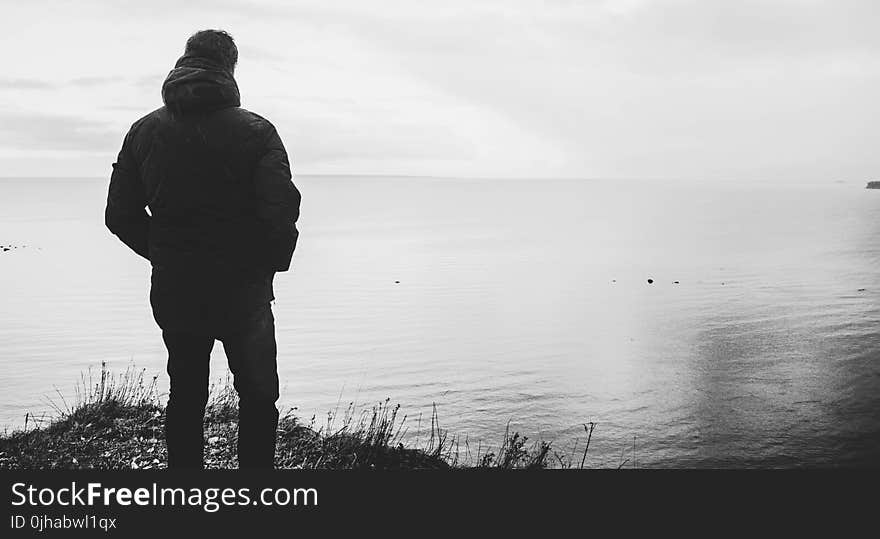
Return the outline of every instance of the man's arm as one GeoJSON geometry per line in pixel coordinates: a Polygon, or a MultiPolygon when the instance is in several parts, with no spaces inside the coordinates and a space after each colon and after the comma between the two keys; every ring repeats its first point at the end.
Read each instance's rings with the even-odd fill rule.
{"type": "Polygon", "coordinates": [[[131,142],[132,134],[130,130],[124,140],[122,148],[113,167],[108,194],[107,204],[105,212],[105,223],[109,230],[120,238],[124,243],[138,254],[149,260],[148,241],[151,216],[144,210],[147,204],[143,185],[140,179],[137,165],[131,151],[131,142]]]}
{"type": "Polygon", "coordinates": [[[257,214],[267,232],[268,262],[274,272],[288,271],[298,237],[296,225],[299,215],[301,195],[293,183],[287,154],[279,135],[273,126],[266,142],[266,151],[258,162],[254,177],[257,202],[257,214]]]}

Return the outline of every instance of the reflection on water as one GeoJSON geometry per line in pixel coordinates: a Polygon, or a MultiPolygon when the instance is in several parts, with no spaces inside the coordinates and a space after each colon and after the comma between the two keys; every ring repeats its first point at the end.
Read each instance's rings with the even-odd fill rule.
{"type": "MultiPolygon", "coordinates": [[[[532,437],[552,440],[561,453],[584,445],[583,422],[597,421],[587,465],[694,466],[715,467],[873,465],[880,463],[880,341],[880,287],[877,282],[880,194],[849,185],[811,186],[628,182],[446,180],[306,177],[297,180],[303,195],[301,237],[292,272],[276,279],[276,312],[283,402],[308,418],[354,401],[365,406],[389,397],[408,413],[411,434],[423,430],[433,402],[437,402],[442,427],[467,436],[472,444],[498,444],[507,425],[532,437]]],[[[0,418],[5,425],[20,425],[26,412],[44,410],[55,386],[69,396],[80,373],[105,361],[120,371],[130,363],[163,374],[165,354],[146,302],[150,268],[103,230],[104,181],[0,180],[0,243],[29,246],[0,254],[0,334],[5,375],[0,383],[0,418]]],[[[215,376],[222,377],[225,360],[218,344],[212,360],[215,376]]]]}

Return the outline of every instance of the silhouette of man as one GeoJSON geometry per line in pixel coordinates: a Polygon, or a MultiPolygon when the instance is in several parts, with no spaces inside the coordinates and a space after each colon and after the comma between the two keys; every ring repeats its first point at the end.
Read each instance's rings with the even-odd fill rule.
{"type": "Polygon", "coordinates": [[[215,339],[222,341],[239,399],[238,459],[241,467],[273,467],[278,413],[275,403],[279,396],[273,314],[271,308],[274,272],[288,271],[298,236],[297,225],[301,195],[293,183],[287,154],[275,127],[267,120],[240,107],[239,91],[233,74],[239,52],[231,36],[223,31],[202,30],[189,37],[184,53],[162,84],[164,106],[136,121],[125,137],[111,176],[105,216],[106,226],[127,245],[152,263],[150,303],[168,351],[167,371],[171,379],[165,426],[169,467],[203,468],[203,419],[208,396],[209,360],[215,339]]]}

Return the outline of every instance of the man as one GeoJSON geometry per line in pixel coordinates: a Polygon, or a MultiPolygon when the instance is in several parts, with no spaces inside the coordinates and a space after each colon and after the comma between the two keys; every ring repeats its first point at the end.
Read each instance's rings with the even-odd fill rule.
{"type": "Polygon", "coordinates": [[[165,423],[169,467],[203,468],[203,418],[208,397],[209,359],[216,338],[222,341],[239,399],[238,459],[241,467],[273,467],[278,411],[275,405],[279,395],[272,307],[274,273],[289,269],[298,234],[295,224],[299,215],[300,194],[293,183],[286,151],[272,123],[240,107],[239,91],[233,76],[238,54],[233,38],[223,31],[205,30],[190,36],[184,53],[162,84],[164,106],[135,122],[125,138],[111,177],[105,217],[107,227],[135,252],[152,262],[151,306],[168,351],[169,396],[165,423]]]}

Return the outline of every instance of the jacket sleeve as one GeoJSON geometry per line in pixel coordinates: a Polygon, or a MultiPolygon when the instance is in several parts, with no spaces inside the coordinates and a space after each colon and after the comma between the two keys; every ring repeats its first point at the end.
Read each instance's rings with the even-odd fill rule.
{"type": "Polygon", "coordinates": [[[264,153],[258,161],[254,177],[257,207],[257,215],[265,232],[265,244],[268,265],[272,271],[280,272],[289,270],[292,257],[298,238],[296,223],[299,217],[301,195],[293,182],[287,153],[276,130],[273,126],[266,141],[264,153]]]}
{"type": "Polygon", "coordinates": [[[105,223],[107,228],[136,253],[149,260],[148,240],[151,217],[145,210],[147,204],[143,186],[139,176],[139,168],[132,153],[132,133],[130,130],[124,140],[122,148],[113,167],[111,176],[105,213],[105,223]]]}

